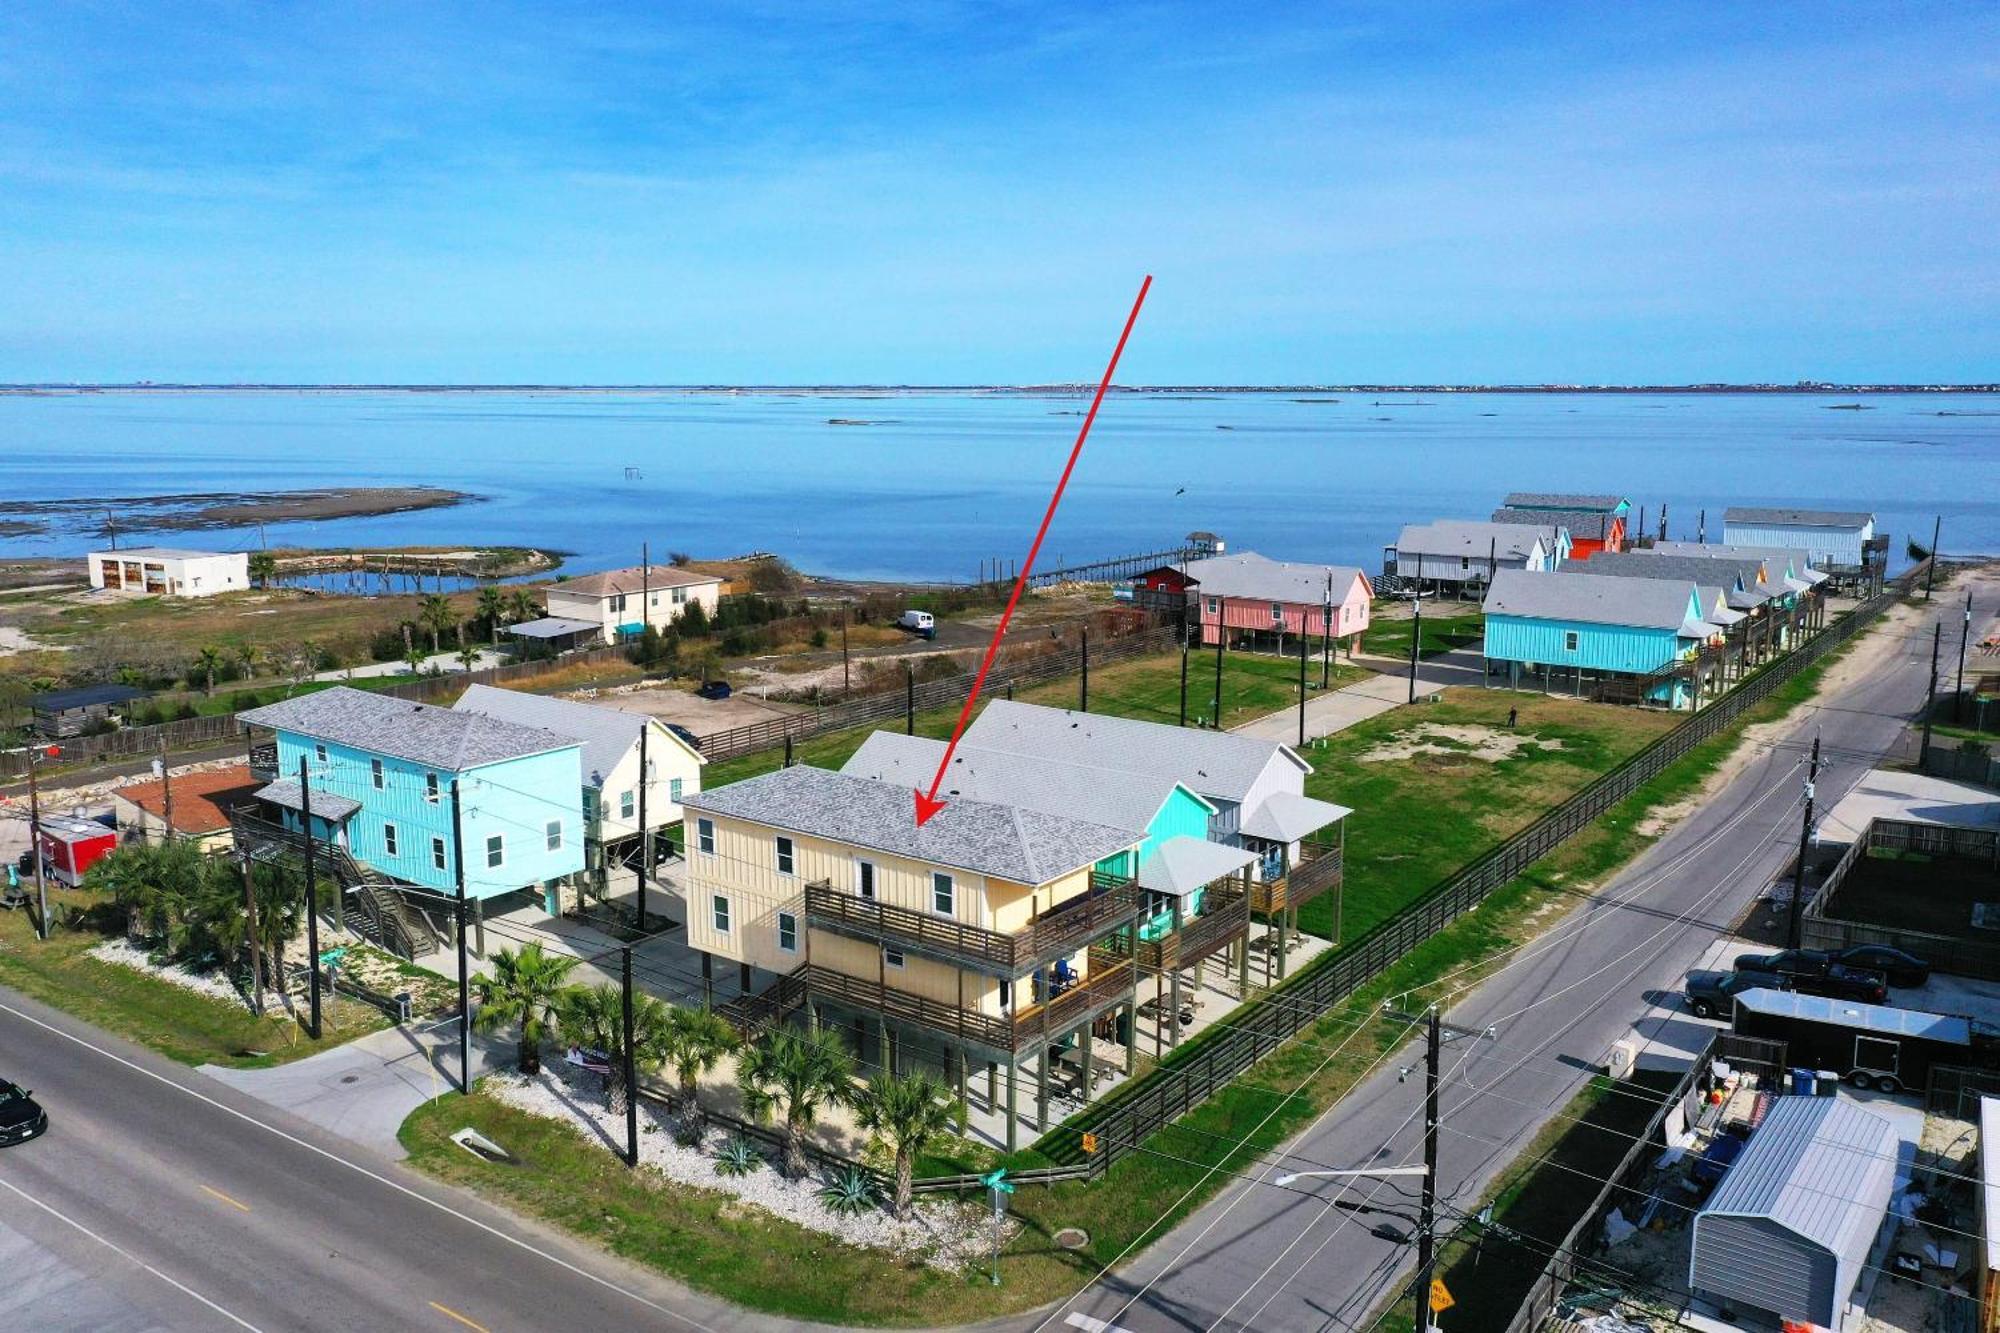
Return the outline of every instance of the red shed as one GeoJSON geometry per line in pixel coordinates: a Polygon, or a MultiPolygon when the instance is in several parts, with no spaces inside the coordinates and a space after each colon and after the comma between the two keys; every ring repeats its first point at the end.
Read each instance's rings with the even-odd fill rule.
{"type": "Polygon", "coordinates": [[[40,826],[41,849],[45,872],[60,883],[76,888],[91,866],[115,849],[117,842],[116,831],[94,820],[65,817],[43,819],[40,826]]]}

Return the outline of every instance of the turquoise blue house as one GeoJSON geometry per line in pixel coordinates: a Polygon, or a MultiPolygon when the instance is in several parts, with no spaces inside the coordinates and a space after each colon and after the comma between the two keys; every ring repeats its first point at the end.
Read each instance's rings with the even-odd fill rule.
{"type": "Polygon", "coordinates": [[[355,860],[405,885],[456,896],[462,835],[465,892],[471,899],[486,900],[524,889],[543,890],[584,867],[581,742],[542,729],[341,687],[239,713],[239,722],[274,732],[275,748],[266,747],[262,774],[273,779],[256,794],[287,828],[300,828],[299,776],[302,763],[310,786],[313,833],[344,848],[355,860]],[[458,794],[459,828],[454,830],[453,793],[458,794]]]}
{"type": "MultiPolygon", "coordinates": [[[[1487,673],[1503,667],[1514,686],[1539,673],[1547,686],[1566,679],[1578,685],[1591,678],[1650,677],[1694,657],[1702,644],[1719,635],[1721,629],[1705,620],[1699,590],[1693,581],[1567,572],[1537,573],[1501,570],[1484,601],[1487,673]]],[[[1675,707],[1690,706],[1693,696],[1687,680],[1672,679],[1650,686],[1648,698],[1675,707]]]]}

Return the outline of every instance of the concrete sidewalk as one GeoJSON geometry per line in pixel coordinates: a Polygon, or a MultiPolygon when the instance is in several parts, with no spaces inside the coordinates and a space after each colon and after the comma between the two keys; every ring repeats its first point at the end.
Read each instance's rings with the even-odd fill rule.
{"type": "MultiPolygon", "coordinates": [[[[199,1072],[248,1095],[398,1160],[406,1155],[397,1137],[401,1124],[414,1110],[437,1095],[456,1092],[458,1077],[458,1028],[454,1019],[426,1032],[413,1027],[391,1028],[293,1063],[262,1069],[237,1069],[203,1065],[199,1072]]],[[[498,1039],[474,1032],[470,1075],[474,1080],[495,1069],[511,1066],[516,1046],[504,1033],[498,1039]]]]}
{"type": "MultiPolygon", "coordinates": [[[[1305,740],[1311,740],[1336,733],[1408,702],[1411,691],[1407,663],[1399,666],[1384,658],[1362,656],[1356,662],[1382,673],[1332,692],[1309,697],[1305,709],[1305,740]]],[[[1423,699],[1450,685],[1480,685],[1484,676],[1481,656],[1472,650],[1456,650],[1422,662],[1418,673],[1417,698],[1423,699]]],[[[1235,733],[1290,745],[1299,743],[1299,717],[1296,705],[1232,727],[1235,733]]]]}

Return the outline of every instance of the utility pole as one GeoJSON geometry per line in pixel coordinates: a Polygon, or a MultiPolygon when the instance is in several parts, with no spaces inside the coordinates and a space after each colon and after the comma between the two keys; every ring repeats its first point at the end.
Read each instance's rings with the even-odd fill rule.
{"type": "Polygon", "coordinates": [[[463,850],[463,837],[460,780],[455,774],[452,781],[451,792],[453,863],[456,892],[455,914],[460,1020],[460,1090],[462,1095],[470,1095],[470,1038],[469,977],[466,936],[467,920],[467,900],[463,850]]]}
{"type": "Polygon", "coordinates": [[[159,744],[159,768],[163,789],[163,803],[165,826],[163,842],[171,838],[174,830],[174,811],[170,769],[168,767],[166,742],[163,735],[159,744]]]}
{"type": "Polygon", "coordinates": [[[1433,1006],[1429,1009],[1427,1029],[1424,1160],[1424,1172],[1420,1205],[1419,1238],[1419,1274],[1417,1286],[1417,1333],[1427,1333],[1432,1327],[1431,1288],[1435,1275],[1435,1220],[1436,1186],[1439,1152],[1439,1110],[1441,1034],[1438,1008],[1433,1006]]]}
{"type": "Polygon", "coordinates": [[[1183,634],[1183,641],[1180,666],[1180,684],[1178,725],[1184,727],[1186,722],[1188,671],[1188,648],[1183,634]]]}
{"type": "Polygon", "coordinates": [[[1941,514],[1934,519],[1933,541],[1930,548],[1928,561],[1926,567],[1925,592],[1925,600],[1930,601],[1934,574],[1937,566],[1939,554],[1938,544],[1941,533],[1941,514]]]}
{"type": "Polygon", "coordinates": [[[1820,737],[1816,733],[1809,770],[1804,786],[1803,814],[1794,884],[1789,916],[1788,947],[1798,949],[1801,945],[1804,881],[1807,854],[1813,819],[1816,780],[1820,765],[1820,737]]]}
{"type": "Polygon", "coordinates": [[[914,676],[912,667],[906,662],[906,734],[914,736],[914,676]]]}
{"type": "Polygon", "coordinates": [[[1697,544],[1705,544],[1705,508],[1699,510],[1697,544]]]}
{"type": "Polygon", "coordinates": [[[642,559],[641,634],[651,624],[650,605],[650,569],[649,542],[642,542],[642,559]]]}
{"type": "Polygon", "coordinates": [[[1215,669],[1213,726],[1218,730],[1222,729],[1223,707],[1223,659],[1226,628],[1222,619],[1221,605],[1218,600],[1218,615],[1215,669]]]}
{"type": "Polygon", "coordinates": [[[30,843],[38,900],[38,938],[46,940],[49,934],[47,889],[43,865],[44,859],[41,837],[37,775],[37,766],[43,757],[57,757],[60,753],[59,747],[32,745],[28,750],[27,763],[30,803],[30,843]]]}
{"type": "Polygon", "coordinates": [[[321,1035],[321,1019],[319,942],[317,925],[316,872],[310,806],[310,783],[307,757],[302,754],[299,765],[300,800],[308,938],[310,1035],[317,1041],[321,1035]]]}
{"type": "Polygon", "coordinates": [[[841,648],[843,672],[843,699],[848,698],[851,690],[850,662],[848,640],[849,607],[843,603],[841,615],[841,648]]]}
{"type": "Polygon", "coordinates": [[[625,1155],[628,1166],[635,1167],[638,1163],[637,1079],[635,1045],[635,1024],[633,980],[633,945],[627,944],[623,950],[621,971],[622,983],[622,1073],[626,1089],[626,1116],[627,1147],[625,1155]]]}
{"type": "Polygon", "coordinates": [[[1414,703],[1417,692],[1419,665],[1419,652],[1421,636],[1421,594],[1413,599],[1413,625],[1408,702],[1414,703]]]}
{"type": "Polygon", "coordinates": [[[253,860],[247,850],[240,854],[239,859],[242,871],[248,947],[253,993],[253,1012],[260,1016],[264,1013],[263,979],[255,894],[253,860]]]}
{"type": "Polygon", "coordinates": [[[1088,637],[1088,627],[1087,622],[1080,631],[1080,664],[1081,668],[1079,706],[1079,712],[1088,713],[1089,660],[1088,655],[1089,644],[1088,637]]]}
{"type": "Polygon", "coordinates": [[[646,892],[652,857],[652,843],[648,821],[648,790],[651,780],[648,753],[648,738],[652,723],[648,719],[643,722],[640,734],[639,759],[639,785],[637,809],[638,816],[640,851],[636,883],[635,926],[643,934],[646,930],[646,892]]]}
{"type": "Polygon", "coordinates": [[[1923,754],[1931,745],[1942,626],[1941,622],[1934,626],[1934,639],[1928,688],[1923,718],[1922,745],[1919,756],[1919,765],[1923,763],[1923,754]]]}
{"type": "Polygon", "coordinates": [[[1954,700],[1954,721],[1962,724],[1965,699],[1963,678],[1968,641],[1972,607],[1972,592],[1968,587],[1963,615],[1959,649],[1954,700]]]}
{"type": "Polygon", "coordinates": [[[1323,606],[1322,643],[1322,675],[1321,686],[1322,690],[1330,689],[1330,659],[1334,622],[1334,609],[1332,595],[1332,576],[1329,571],[1323,606]]]}
{"type": "Polygon", "coordinates": [[[1308,637],[1303,631],[1303,625],[1299,639],[1298,719],[1298,746],[1302,751],[1306,743],[1306,699],[1307,691],[1308,637]]]}

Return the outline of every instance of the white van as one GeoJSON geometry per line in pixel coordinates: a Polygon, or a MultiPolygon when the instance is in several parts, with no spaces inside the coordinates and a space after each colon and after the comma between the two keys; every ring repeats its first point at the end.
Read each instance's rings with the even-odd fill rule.
{"type": "Polygon", "coordinates": [[[903,611],[896,622],[898,627],[926,637],[932,636],[935,632],[935,622],[933,613],[912,609],[903,611]]]}

